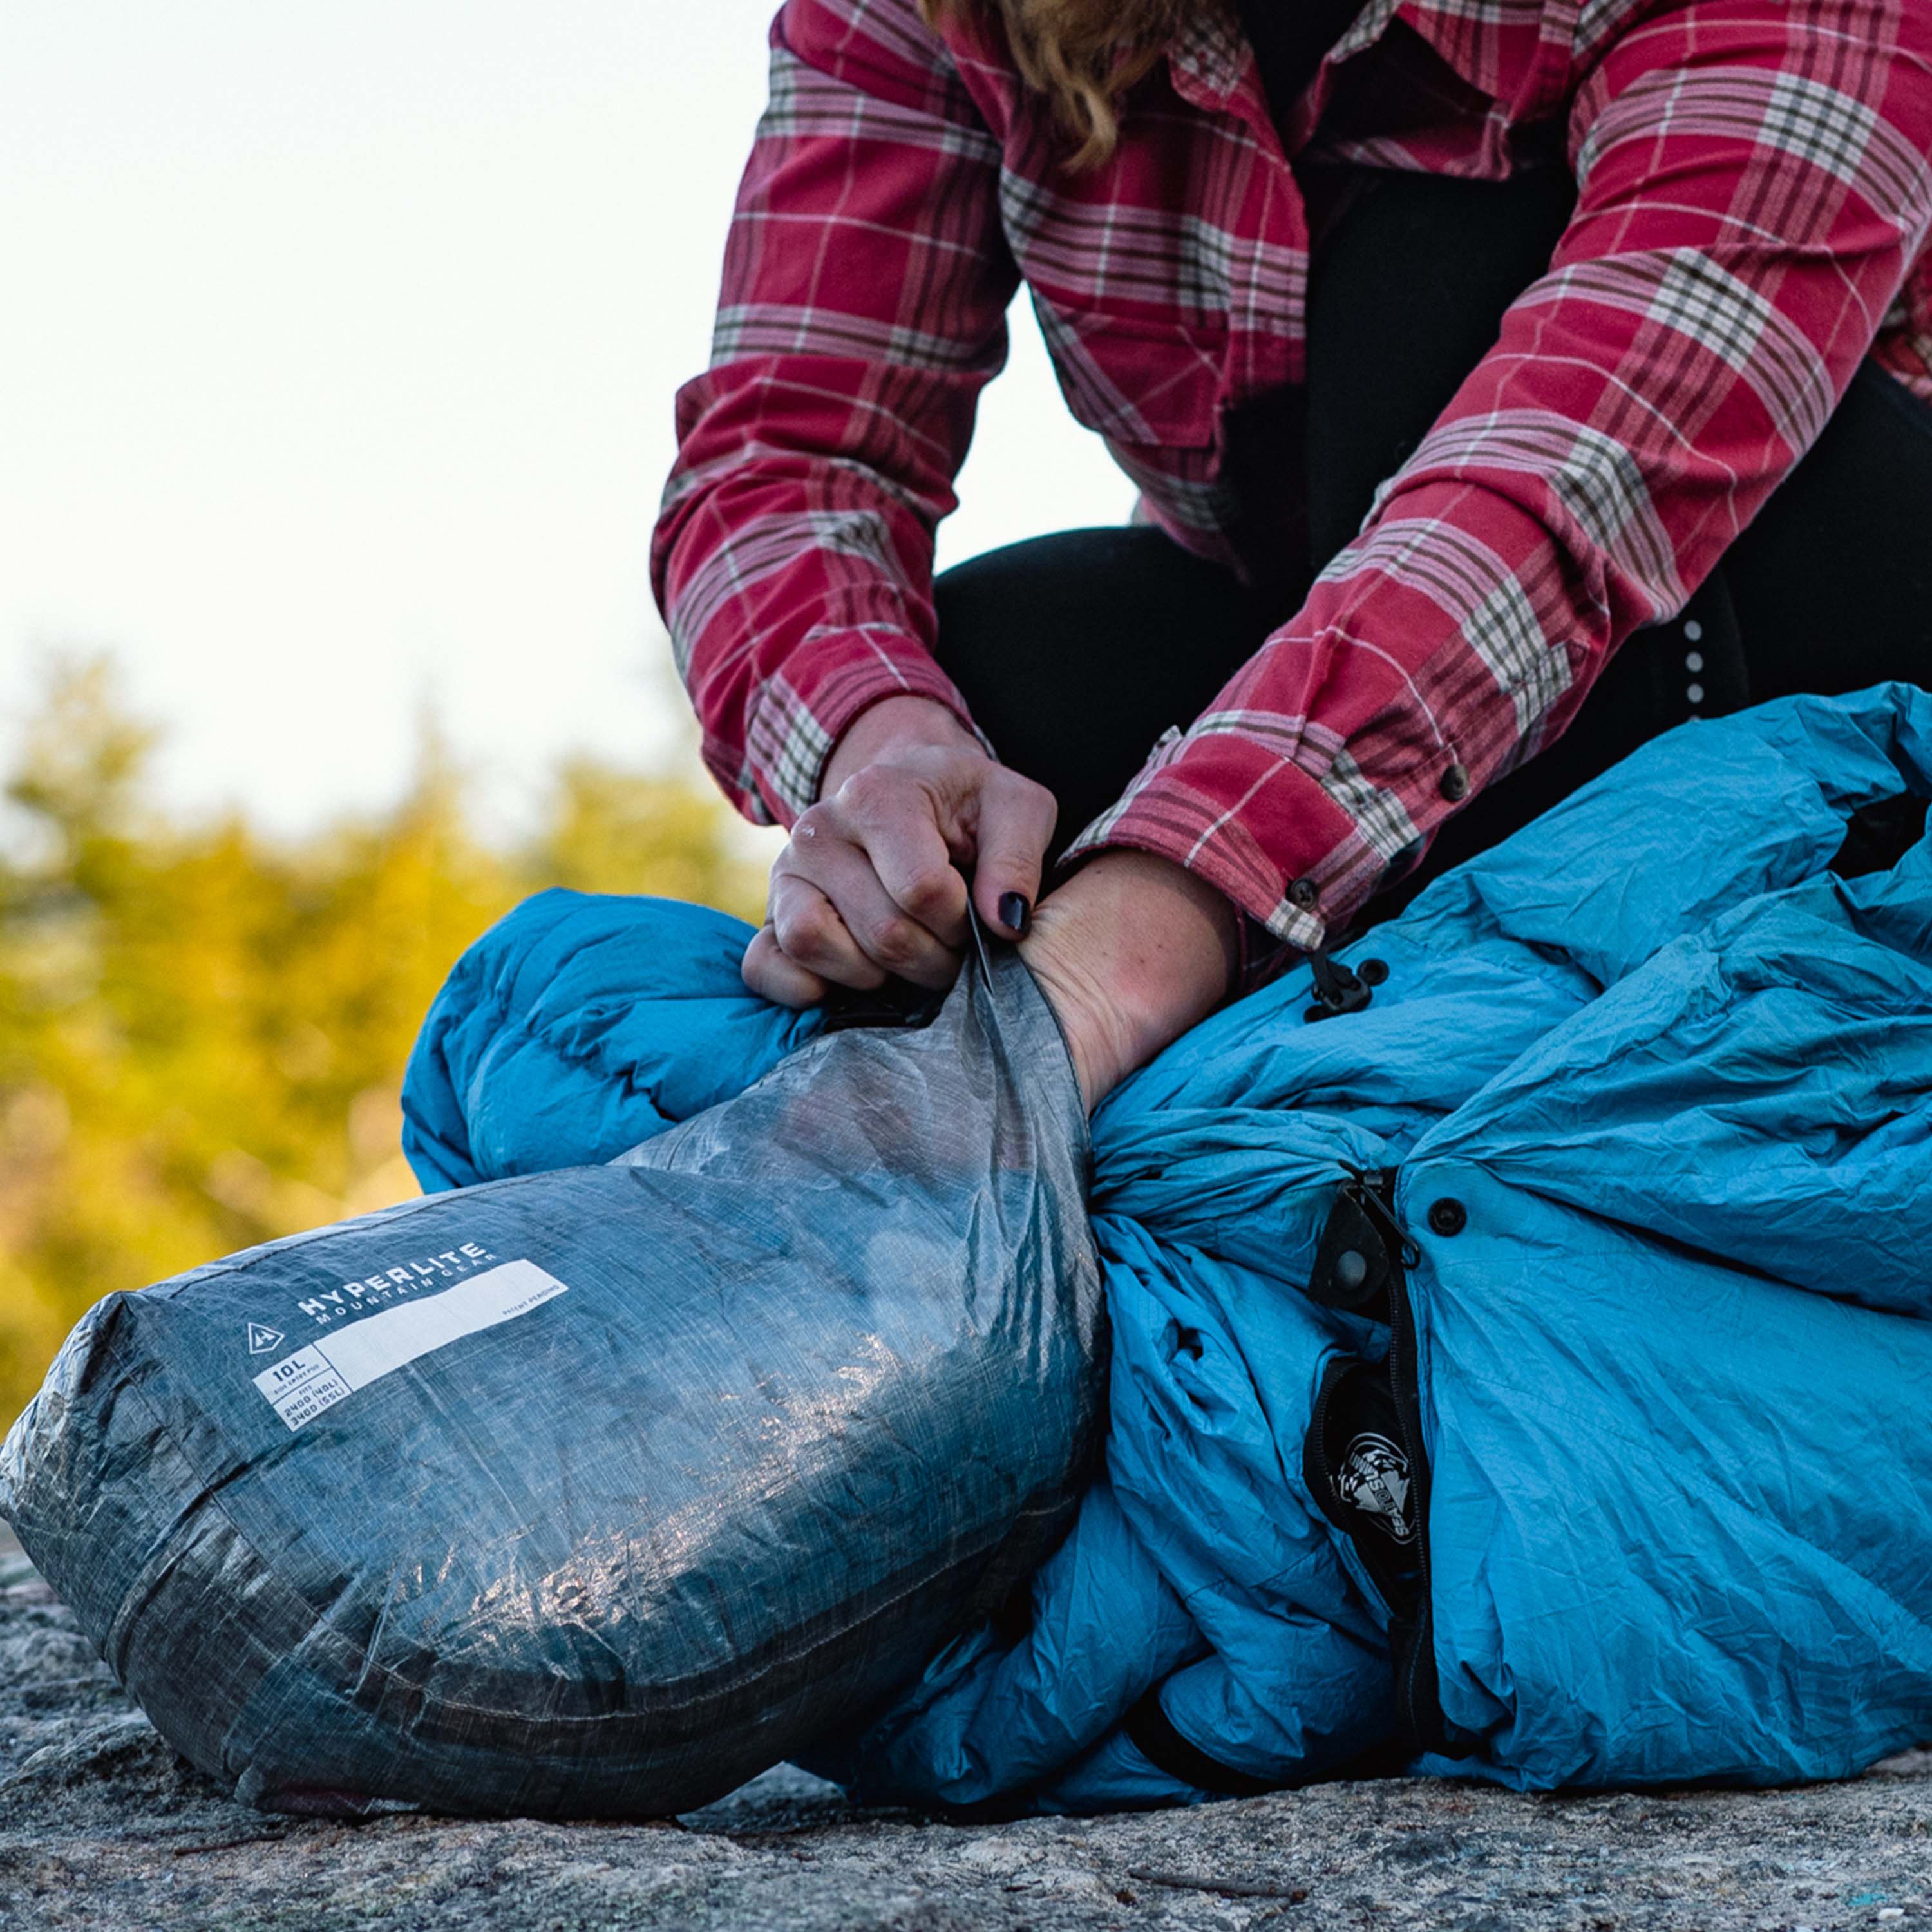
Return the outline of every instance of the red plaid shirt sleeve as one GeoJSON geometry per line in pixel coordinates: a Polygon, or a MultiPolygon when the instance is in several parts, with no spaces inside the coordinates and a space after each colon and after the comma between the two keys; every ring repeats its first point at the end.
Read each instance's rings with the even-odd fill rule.
{"type": "Polygon", "coordinates": [[[1168,856],[1209,879],[1282,940],[1312,949],[1346,923],[1399,858],[1418,851],[1465,791],[1472,794],[1564,729],[1612,650],[1636,628],[1674,613],[1819,433],[1887,315],[1932,226],[1932,8],[1863,0],[1772,4],[1763,0],[1682,0],[1642,12],[1591,68],[1572,104],[1570,147],[1581,201],[1551,270],[1513,306],[1499,339],[1308,600],[1190,728],[1160,747],[1120,804],[1083,834],[1076,852],[1124,844],[1168,856]]]}
{"type": "Polygon", "coordinates": [[[770,93],[730,229],[710,370],[680,392],[679,454],[652,545],[653,583],[701,724],[706,764],[740,809],[758,821],[790,823],[817,797],[824,761],[850,718],[881,697],[910,693],[938,699],[970,725],[963,700],[932,658],[932,547],[972,430],[977,394],[1006,357],[1004,313],[1018,281],[999,224],[1000,153],[937,40],[909,8],[860,8],[792,0],[772,26],[770,93]]]}

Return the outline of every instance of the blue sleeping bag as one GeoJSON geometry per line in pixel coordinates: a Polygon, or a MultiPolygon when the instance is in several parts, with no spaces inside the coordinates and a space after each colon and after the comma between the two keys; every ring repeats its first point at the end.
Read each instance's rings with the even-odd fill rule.
{"type": "MultiPolygon", "coordinates": [[[[1838,700],[1786,700],[1661,739],[1340,956],[1374,990],[1366,1007],[1323,1020],[1305,968],[1222,1010],[1114,1093],[1094,1120],[1091,1208],[1112,1333],[1108,1454],[1068,1535],[1034,1576],[1030,1600],[950,1642],[884,1716],[822,1738],[811,1761],[868,1798],[963,1809],[1084,1809],[1258,1790],[1360,1764],[1405,1760],[1534,1787],[1715,1778],[1756,1784],[1847,1774],[1932,1730],[1932,851],[1922,838],[1895,864],[1852,878],[1830,869],[1855,812],[1932,788],[1932,696],[1894,685],[1838,700]]],[[[745,928],[691,907],[552,892],[520,908],[464,957],[427,1022],[405,1090],[407,1151],[430,1189],[610,1159],[758,1078],[822,1024],[750,999],[737,979],[745,928]]]]}

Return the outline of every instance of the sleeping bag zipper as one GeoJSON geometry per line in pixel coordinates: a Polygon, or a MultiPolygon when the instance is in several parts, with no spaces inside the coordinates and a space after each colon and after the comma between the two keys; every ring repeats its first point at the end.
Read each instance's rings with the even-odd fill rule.
{"type": "Polygon", "coordinates": [[[1330,1364],[1316,1399],[1304,1453],[1304,1476],[1318,1504],[1350,1540],[1388,1609],[1396,1709],[1402,1732],[1414,1751],[1462,1754],[1447,1736],[1433,1654],[1429,1538],[1430,1472],[1420,1415],[1417,1340],[1408,1276],[1421,1258],[1394,1213],[1396,1169],[1353,1170],[1339,1192],[1321,1241],[1309,1293],[1318,1303],[1388,1322],[1390,1345],[1382,1361],[1341,1356],[1330,1364]]]}

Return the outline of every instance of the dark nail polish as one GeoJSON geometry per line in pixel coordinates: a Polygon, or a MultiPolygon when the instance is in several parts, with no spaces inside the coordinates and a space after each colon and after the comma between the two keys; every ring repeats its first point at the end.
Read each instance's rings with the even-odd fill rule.
{"type": "Polygon", "coordinates": [[[1023,938],[1029,930],[1032,910],[1030,902],[1024,895],[1016,891],[1005,893],[999,900],[998,911],[1001,922],[1017,934],[1023,938]]]}

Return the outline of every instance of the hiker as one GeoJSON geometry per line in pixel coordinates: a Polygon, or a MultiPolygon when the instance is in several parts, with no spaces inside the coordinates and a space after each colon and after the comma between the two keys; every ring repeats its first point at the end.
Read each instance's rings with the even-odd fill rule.
{"type": "Polygon", "coordinates": [[[654,543],[654,580],[718,781],[748,816],[792,828],[743,975],[773,1000],[803,1006],[840,987],[946,984],[965,943],[968,893],[992,930],[1017,939],[1061,1016],[1089,1102],[1276,960],[1330,945],[1667,727],[1780,694],[1932,676],[1932,10],[1910,0],[786,0],[772,28],[772,92],[732,222],[711,368],[679,396],[680,451],[654,543]],[[932,578],[932,541],[1024,281],[1074,416],[1100,434],[1142,494],[1132,526],[1046,534],[932,578]]]}

